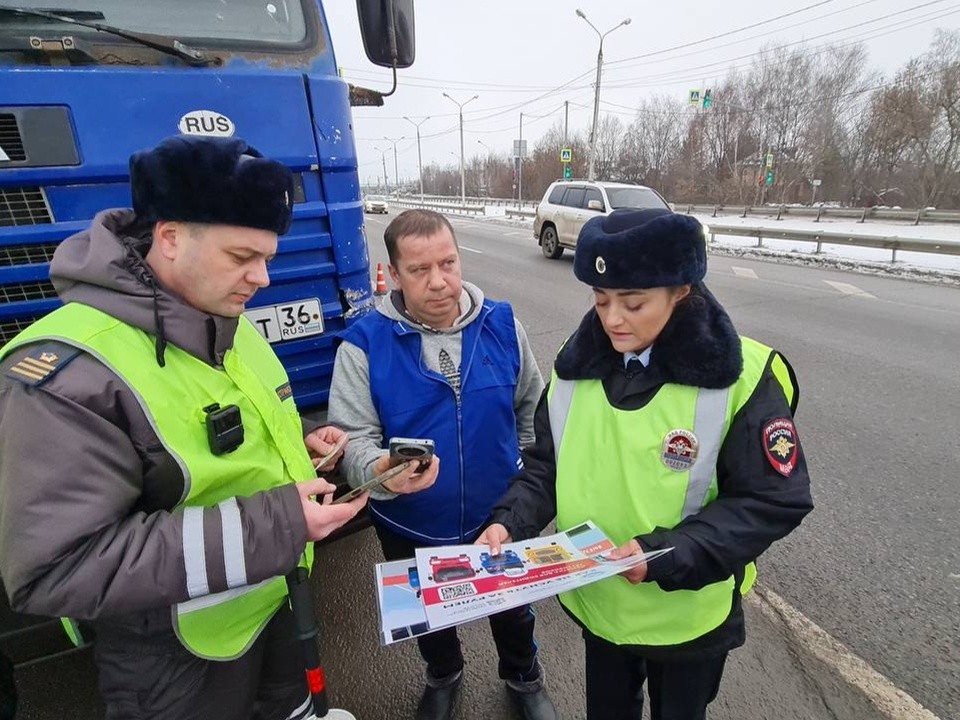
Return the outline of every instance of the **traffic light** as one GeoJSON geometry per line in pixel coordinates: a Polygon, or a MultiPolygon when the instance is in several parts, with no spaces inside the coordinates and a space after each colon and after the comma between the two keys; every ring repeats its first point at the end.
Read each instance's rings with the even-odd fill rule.
{"type": "Polygon", "coordinates": [[[572,177],[572,173],[571,166],[568,164],[564,164],[563,175],[564,178],[567,179],[572,177]]]}
{"type": "Polygon", "coordinates": [[[706,109],[710,108],[712,104],[711,94],[711,90],[709,88],[704,90],[702,105],[703,108],[706,109]]]}

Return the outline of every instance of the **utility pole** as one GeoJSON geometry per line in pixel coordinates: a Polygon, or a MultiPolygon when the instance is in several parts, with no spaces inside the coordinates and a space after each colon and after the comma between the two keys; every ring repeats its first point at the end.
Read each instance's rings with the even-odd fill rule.
{"type": "Polygon", "coordinates": [[[631,24],[631,19],[627,18],[603,34],[591,23],[582,10],[576,9],[576,15],[581,18],[596,32],[600,39],[597,61],[597,71],[596,75],[594,108],[592,128],[590,142],[590,151],[588,175],[588,180],[595,180],[595,168],[596,146],[601,77],[603,57],[602,47],[604,38],[619,27],[631,24]]]}
{"type": "Polygon", "coordinates": [[[523,152],[523,143],[522,128],[523,112],[520,113],[519,132],[518,165],[518,210],[522,204],[522,174],[523,152]]]}
{"type": "Polygon", "coordinates": [[[465,169],[464,154],[463,131],[463,107],[479,97],[475,95],[466,101],[460,103],[444,92],[443,96],[450,100],[458,106],[459,112],[460,142],[460,163],[461,185],[461,205],[465,206],[465,169]]]}
{"type": "Polygon", "coordinates": [[[422,161],[420,137],[420,126],[431,118],[429,116],[422,119],[419,123],[415,122],[408,117],[404,116],[405,119],[416,127],[418,155],[418,168],[420,191],[420,195],[421,205],[424,201],[423,179],[422,172],[422,161]]]}
{"type": "Polygon", "coordinates": [[[388,178],[385,160],[385,154],[386,150],[384,150],[378,147],[374,147],[375,150],[381,153],[382,161],[384,182],[385,190],[385,194],[389,194],[389,178],[388,178]]]}
{"type": "Polygon", "coordinates": [[[395,194],[399,195],[399,179],[397,161],[397,143],[405,139],[405,137],[401,137],[397,139],[392,139],[384,136],[384,139],[393,144],[394,155],[395,173],[395,194]]]}
{"type": "Polygon", "coordinates": [[[569,101],[565,101],[564,104],[565,108],[564,127],[564,146],[566,146],[568,139],[568,128],[569,106],[569,101]]]}

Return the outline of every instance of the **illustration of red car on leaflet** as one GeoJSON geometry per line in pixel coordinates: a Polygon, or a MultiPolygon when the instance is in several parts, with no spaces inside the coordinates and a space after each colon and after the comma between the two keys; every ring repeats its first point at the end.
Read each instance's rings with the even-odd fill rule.
{"type": "Polygon", "coordinates": [[[469,556],[464,553],[456,557],[441,557],[433,556],[429,559],[432,574],[431,581],[438,583],[443,583],[474,578],[476,574],[469,556]]]}

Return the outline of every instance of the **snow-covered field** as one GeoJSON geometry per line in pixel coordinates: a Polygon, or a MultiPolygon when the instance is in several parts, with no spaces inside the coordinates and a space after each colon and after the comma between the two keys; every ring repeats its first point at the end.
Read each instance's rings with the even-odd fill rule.
{"type": "MultiPolygon", "coordinates": [[[[862,224],[849,220],[832,220],[822,219],[818,224],[809,219],[786,219],[778,221],[773,219],[729,216],[696,215],[701,222],[712,227],[723,225],[729,226],[768,227],[783,230],[793,229],[797,230],[833,232],[906,238],[918,238],[956,243],[960,242],[960,225],[909,225],[871,222],[862,224]]],[[[897,263],[891,263],[891,250],[843,245],[824,244],[820,255],[815,254],[816,244],[812,242],[788,240],[764,239],[764,246],[769,250],[789,253],[794,255],[868,263],[872,265],[886,266],[891,269],[916,269],[940,271],[960,274],[960,256],[928,253],[897,251],[897,263]]],[[[756,246],[756,238],[717,235],[717,244],[733,248],[750,248],[756,246]]]]}
{"type": "MultiPolygon", "coordinates": [[[[757,238],[716,235],[710,250],[723,253],[774,257],[779,261],[802,264],[830,266],[863,273],[888,275],[960,285],[960,255],[898,251],[896,262],[891,262],[891,250],[845,245],[824,244],[817,255],[815,242],[764,238],[763,248],[757,248],[757,238]]],[[[917,238],[956,243],[960,242],[960,225],[934,224],[911,225],[879,222],[859,223],[853,220],[825,219],[815,223],[813,219],[791,218],[781,220],[754,217],[695,215],[703,223],[712,227],[723,225],[730,226],[765,227],[780,230],[790,229],[905,238],[917,238]]],[[[485,215],[471,215],[472,218],[510,224],[516,227],[532,228],[532,218],[506,218],[503,207],[487,206],[485,215]]]]}

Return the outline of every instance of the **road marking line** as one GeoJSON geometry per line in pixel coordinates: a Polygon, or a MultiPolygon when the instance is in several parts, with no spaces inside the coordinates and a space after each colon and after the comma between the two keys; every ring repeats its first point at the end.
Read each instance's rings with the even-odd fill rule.
{"type": "Polygon", "coordinates": [[[877,297],[853,285],[846,283],[827,280],[822,281],[844,294],[871,299],[875,299],[877,297]]]}
{"type": "Polygon", "coordinates": [[[731,266],[731,269],[736,276],[753,279],[758,279],[758,275],[753,269],[735,266],[731,266]]]}
{"type": "Polygon", "coordinates": [[[756,586],[753,592],[745,597],[747,601],[757,606],[770,620],[782,624],[800,648],[822,663],[859,691],[865,699],[873,705],[881,716],[890,720],[940,720],[935,714],[925,708],[911,696],[897,687],[887,678],[805,616],[774,592],[764,587],[756,586]]]}
{"type": "Polygon", "coordinates": [[[478,250],[462,245],[460,245],[460,249],[464,250],[478,254],[484,254],[483,251],[478,250]]]}

